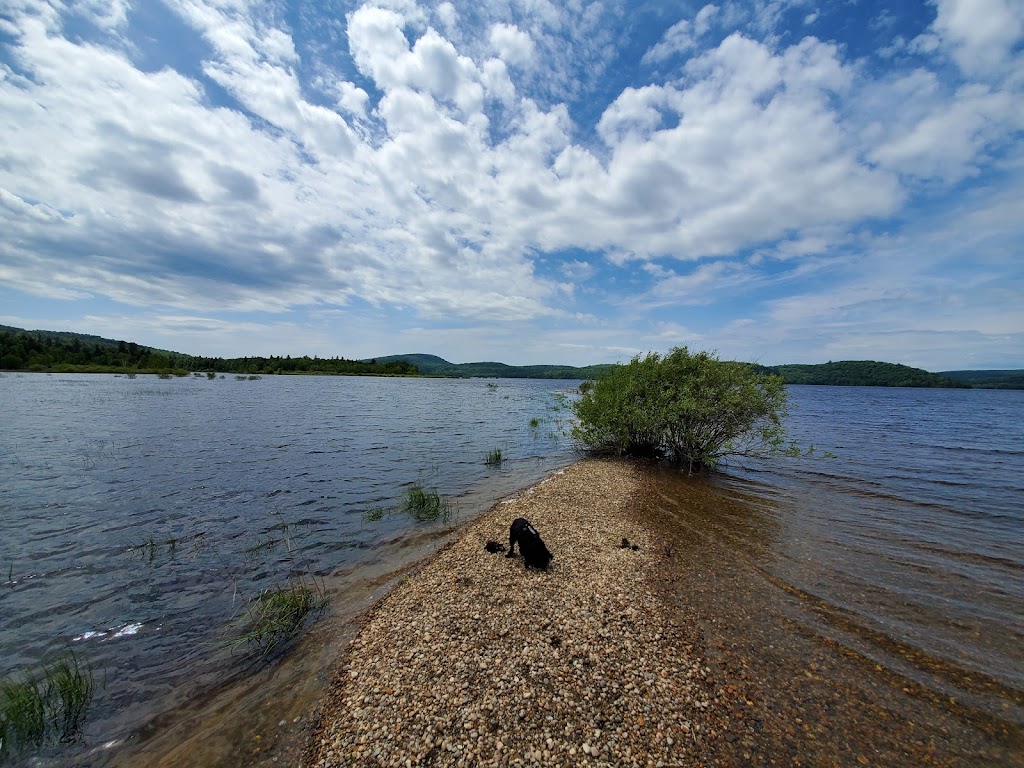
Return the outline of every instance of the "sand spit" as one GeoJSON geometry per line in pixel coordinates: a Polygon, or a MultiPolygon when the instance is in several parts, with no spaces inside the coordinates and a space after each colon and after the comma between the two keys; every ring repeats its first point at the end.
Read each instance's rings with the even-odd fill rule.
{"type": "Polygon", "coordinates": [[[585,460],[570,467],[489,512],[466,527],[457,540],[425,564],[367,614],[319,713],[308,757],[309,766],[470,766],[481,765],[648,766],[697,764],[714,698],[708,670],[695,650],[696,630],[660,604],[646,580],[661,554],[654,534],[635,518],[640,471],[628,463],[585,460]],[[510,559],[484,551],[486,540],[507,541],[509,523],[519,515],[530,519],[556,557],[547,573],[525,569],[521,558],[510,559]],[[621,547],[623,537],[639,549],[621,547]]]}

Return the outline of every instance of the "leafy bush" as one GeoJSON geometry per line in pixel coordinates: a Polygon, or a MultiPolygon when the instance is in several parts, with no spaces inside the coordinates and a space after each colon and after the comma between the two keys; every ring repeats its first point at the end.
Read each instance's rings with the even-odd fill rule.
{"type": "Polygon", "coordinates": [[[692,354],[682,346],[662,357],[655,353],[635,357],[628,365],[615,367],[597,381],[573,406],[578,420],[571,434],[595,453],[666,458],[687,466],[690,470],[714,467],[723,457],[763,455],[785,450],[785,432],[782,421],[786,413],[786,391],[781,377],[760,374],[749,364],[720,360],[708,351],[692,354]]]}

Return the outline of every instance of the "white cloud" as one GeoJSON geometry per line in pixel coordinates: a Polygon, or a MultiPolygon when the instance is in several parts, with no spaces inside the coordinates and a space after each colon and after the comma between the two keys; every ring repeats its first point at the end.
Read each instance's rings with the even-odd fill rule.
{"type": "Polygon", "coordinates": [[[933,25],[934,32],[947,47],[955,61],[967,75],[983,77],[1002,73],[1014,59],[1012,52],[1024,36],[1024,5],[1017,0],[934,0],[937,7],[937,17],[933,25]]]}
{"type": "Polygon", "coordinates": [[[495,53],[506,63],[510,65],[526,68],[533,67],[536,53],[533,41],[529,35],[513,25],[499,23],[491,26],[489,36],[491,46],[495,53]]]}
{"type": "Polygon", "coordinates": [[[708,31],[718,10],[717,6],[710,4],[703,7],[692,20],[688,19],[682,19],[666,31],[662,39],[645,53],[642,59],[643,63],[648,64],[660,63],[679,53],[686,53],[697,48],[700,40],[708,31]]]}
{"type": "MultiPolygon", "coordinates": [[[[695,323],[638,312],[625,330],[600,327],[586,303],[600,299],[620,312],[639,295],[662,313],[723,302],[731,293],[752,290],[780,269],[790,284],[809,280],[855,247],[860,227],[896,214],[919,182],[948,187],[985,170],[1011,150],[1024,121],[1018,86],[998,81],[955,83],[923,68],[874,80],[864,65],[845,60],[842,47],[810,37],[784,45],[735,33],[707,48],[708,34],[740,12],[734,4],[708,5],[647,52],[652,63],[682,51],[690,57],[673,79],[623,88],[600,102],[592,124],[576,123],[594,103],[553,98],[589,89],[615,54],[609,8],[596,3],[509,5],[498,0],[460,11],[445,3],[430,16],[413,2],[366,3],[347,16],[349,76],[315,67],[321,101],[307,93],[308,52],[270,6],[183,0],[175,7],[211,48],[201,78],[166,69],[142,72],[115,43],[73,42],[63,36],[59,7],[13,13],[5,25],[9,66],[0,71],[0,229],[0,281],[35,294],[53,297],[107,296],[130,305],[160,305],[164,326],[199,335],[206,307],[280,312],[316,305],[351,314],[358,302],[413,318],[461,318],[476,333],[477,317],[512,324],[556,320],[586,325],[595,336],[560,336],[558,344],[598,345],[598,330],[608,337],[607,349],[630,347],[629,338],[657,341],[652,326],[698,334],[695,323]],[[596,255],[535,266],[559,250],[579,248],[596,255]],[[597,285],[608,271],[621,283],[597,285]],[[233,101],[213,106],[224,88],[233,101]],[[635,262],[653,261],[644,274],[635,262]]],[[[845,280],[842,290],[809,292],[772,305],[779,327],[832,319],[863,325],[879,307],[887,313],[909,294],[873,296],[881,282],[845,280]]],[[[977,52],[983,38],[1012,58],[1006,44],[941,13],[931,35],[975,72],[1006,71],[977,52]]],[[[928,280],[936,293],[979,313],[985,303],[928,280]]],[[[912,286],[920,273],[883,271],[893,286],[912,286]]],[[[881,248],[892,261],[920,262],[921,252],[881,248]]],[[[779,18],[780,8],[768,2],[755,8],[758,24],[779,18]]],[[[997,333],[995,320],[964,326],[974,334],[997,333]]],[[[976,282],[977,291],[991,297],[994,282],[976,282]]],[[[916,299],[911,304],[932,311],[939,305],[916,299]]]]}

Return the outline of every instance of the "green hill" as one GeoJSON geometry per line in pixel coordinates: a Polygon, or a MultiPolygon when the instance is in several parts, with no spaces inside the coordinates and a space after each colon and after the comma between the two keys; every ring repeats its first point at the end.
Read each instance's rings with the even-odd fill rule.
{"type": "Polygon", "coordinates": [[[981,388],[1024,389],[1024,370],[959,370],[940,372],[940,375],[972,387],[981,388]]]}
{"type": "Polygon", "coordinates": [[[612,366],[608,365],[600,365],[581,367],[554,365],[514,366],[498,362],[476,362],[455,364],[434,355],[422,354],[405,354],[374,358],[378,363],[387,362],[404,361],[415,365],[423,375],[463,378],[479,377],[486,378],[532,378],[555,379],[593,379],[612,366]]]}
{"type": "Polygon", "coordinates": [[[318,358],[284,356],[229,358],[200,357],[143,346],[135,343],[70,332],[32,331],[0,325],[0,370],[44,372],[85,373],[153,373],[186,375],[190,372],[213,372],[242,374],[283,373],[359,375],[417,375],[417,368],[405,362],[371,363],[349,360],[342,357],[318,358]]]}
{"type": "Polygon", "coordinates": [[[789,384],[848,386],[920,387],[964,388],[971,385],[950,378],[905,365],[872,361],[841,361],[809,365],[792,364],[763,368],[767,372],[778,374],[789,384]]]}

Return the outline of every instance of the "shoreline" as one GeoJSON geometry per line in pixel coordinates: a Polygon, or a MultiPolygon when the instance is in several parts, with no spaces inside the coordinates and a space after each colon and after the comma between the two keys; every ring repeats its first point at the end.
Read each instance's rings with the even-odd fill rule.
{"type": "Polygon", "coordinates": [[[770,578],[728,533],[733,525],[762,527],[756,511],[737,509],[707,481],[630,460],[581,459],[502,499],[449,535],[451,540],[406,560],[403,566],[365,579],[357,606],[314,628],[288,657],[307,671],[283,688],[282,663],[265,670],[247,687],[263,694],[246,702],[232,690],[217,693],[225,707],[202,706],[175,729],[155,737],[121,764],[286,766],[408,765],[876,766],[1024,767],[1024,731],[1012,720],[1022,703],[1009,697],[1004,719],[946,700],[805,621],[800,612],[821,612],[770,578]],[[485,540],[507,541],[508,524],[517,515],[530,518],[556,557],[548,574],[525,570],[521,561],[484,552],[485,540]],[[288,720],[262,710],[268,689],[289,705],[288,720]],[[623,536],[641,549],[620,549],[623,536]],[[318,688],[311,698],[307,682],[315,676],[318,688]],[[222,743],[210,750],[209,733],[222,743]]]}
{"type": "Polygon", "coordinates": [[[304,765],[313,768],[355,765],[806,766],[1024,766],[1024,733],[1012,714],[1022,703],[1008,698],[1003,718],[937,695],[805,621],[801,613],[821,611],[767,576],[755,559],[708,531],[726,501],[703,481],[628,461],[584,459],[482,514],[362,616],[359,633],[338,662],[337,674],[313,719],[304,765]],[[524,570],[522,562],[484,552],[484,541],[507,539],[507,524],[517,516],[529,517],[556,557],[548,574],[524,570]],[[620,549],[623,536],[641,549],[620,549]]]}
{"type": "Polygon", "coordinates": [[[679,764],[711,734],[703,711],[709,708],[707,670],[694,653],[695,629],[668,617],[644,582],[658,556],[656,534],[634,514],[641,484],[638,466],[626,462],[582,460],[484,513],[368,612],[317,715],[307,759],[310,766],[374,765],[679,764]],[[509,522],[520,515],[529,518],[555,556],[548,573],[526,570],[520,557],[511,560],[484,550],[486,540],[506,541],[509,522]],[[623,537],[640,549],[620,547],[623,537]]]}

